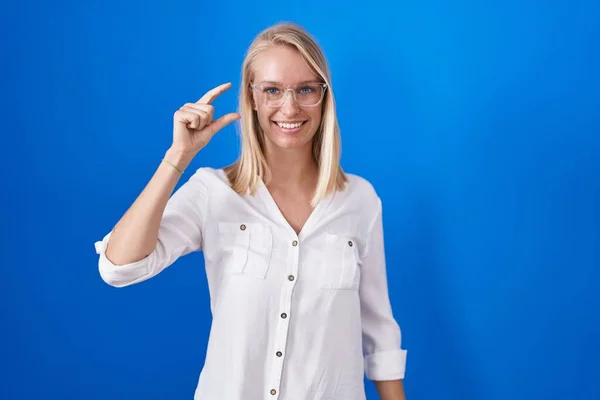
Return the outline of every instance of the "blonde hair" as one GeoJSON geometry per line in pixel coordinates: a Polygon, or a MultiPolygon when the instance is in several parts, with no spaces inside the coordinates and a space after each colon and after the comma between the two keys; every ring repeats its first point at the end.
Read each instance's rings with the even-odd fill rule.
{"type": "Polygon", "coordinates": [[[240,125],[241,135],[241,153],[236,163],[224,168],[233,190],[241,194],[256,192],[259,179],[263,179],[266,184],[270,179],[271,173],[267,164],[264,152],[264,133],[260,126],[256,112],[253,107],[253,94],[250,86],[253,78],[253,63],[259,54],[270,47],[279,45],[290,46],[298,51],[315,74],[319,76],[327,86],[323,101],[321,123],[313,139],[312,154],[318,168],[318,179],[312,202],[313,207],[324,197],[333,192],[344,188],[347,178],[340,165],[341,141],[329,68],[322,50],[313,38],[301,27],[292,23],[279,23],[262,31],[253,41],[246,54],[242,68],[241,86],[239,96],[239,112],[242,117],[240,125]]]}

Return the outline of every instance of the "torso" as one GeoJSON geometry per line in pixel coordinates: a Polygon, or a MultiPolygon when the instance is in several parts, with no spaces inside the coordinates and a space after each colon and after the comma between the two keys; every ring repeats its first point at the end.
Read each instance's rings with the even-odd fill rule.
{"type": "MultiPolygon", "coordinates": [[[[240,195],[232,190],[225,174],[220,171],[206,168],[196,174],[186,197],[179,195],[170,204],[170,225],[190,230],[190,238],[198,231],[179,210],[190,208],[188,199],[193,198],[198,210],[211,210],[204,214],[197,212],[198,220],[203,222],[201,242],[213,316],[207,354],[195,395],[196,400],[213,399],[272,398],[271,392],[304,399],[365,400],[364,382],[365,368],[382,368],[399,371],[404,368],[402,352],[398,348],[399,330],[389,309],[385,281],[379,232],[371,236],[371,228],[380,214],[380,201],[372,186],[360,177],[351,175],[346,188],[322,199],[313,212],[310,203],[313,185],[265,185],[261,181],[254,195],[240,195]],[[363,348],[363,332],[377,332],[378,343],[374,347],[383,351],[385,364],[379,355],[366,352],[363,348]]],[[[172,244],[165,253],[165,259],[179,250],[179,243],[194,243],[175,232],[175,239],[165,241],[172,244]]]]}

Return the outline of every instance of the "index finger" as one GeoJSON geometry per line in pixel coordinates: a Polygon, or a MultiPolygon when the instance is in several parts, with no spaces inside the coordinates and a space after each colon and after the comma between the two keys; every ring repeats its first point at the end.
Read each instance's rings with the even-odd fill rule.
{"type": "Polygon", "coordinates": [[[231,87],[231,82],[227,82],[229,83],[222,84],[214,88],[209,91],[197,101],[197,103],[201,103],[210,104],[216,98],[225,91],[231,87]]]}

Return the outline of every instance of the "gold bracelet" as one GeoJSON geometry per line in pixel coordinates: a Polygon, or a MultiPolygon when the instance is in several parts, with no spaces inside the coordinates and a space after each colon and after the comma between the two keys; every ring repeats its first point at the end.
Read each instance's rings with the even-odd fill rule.
{"type": "Polygon", "coordinates": [[[162,161],[163,162],[169,165],[179,172],[181,174],[183,174],[185,172],[179,168],[172,163],[167,160],[163,158],[162,161]]]}

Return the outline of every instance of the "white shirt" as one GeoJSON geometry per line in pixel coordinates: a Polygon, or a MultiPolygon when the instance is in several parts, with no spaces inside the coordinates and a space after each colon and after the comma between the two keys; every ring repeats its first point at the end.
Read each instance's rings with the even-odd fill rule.
{"type": "Polygon", "coordinates": [[[323,199],[316,207],[298,236],[288,224],[262,181],[256,196],[240,196],[231,189],[222,169],[200,168],[170,198],[162,219],[155,251],[143,260],[125,265],[113,265],[104,254],[110,233],[96,244],[101,278],[111,286],[121,287],[141,282],[155,276],[182,256],[194,251],[203,251],[213,318],[204,367],[201,371],[194,400],[365,400],[364,376],[372,380],[390,380],[404,378],[406,351],[401,348],[401,331],[393,316],[388,296],[382,222],[382,204],[373,187],[363,178],[350,174],[347,188],[323,199]]]}

